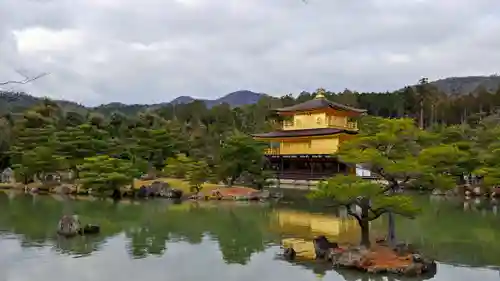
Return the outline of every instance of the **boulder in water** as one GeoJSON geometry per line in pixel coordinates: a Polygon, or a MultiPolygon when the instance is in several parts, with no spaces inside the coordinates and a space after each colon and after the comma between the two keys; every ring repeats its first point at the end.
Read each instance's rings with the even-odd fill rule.
{"type": "Polygon", "coordinates": [[[66,215],[65,215],[59,221],[57,233],[60,235],[68,237],[73,236],[78,234],[80,229],[80,223],[77,215],[70,216],[66,215]]]}
{"type": "Polygon", "coordinates": [[[294,260],[296,256],[296,252],[293,248],[289,247],[289,248],[284,249],[283,256],[286,260],[290,261],[294,260]]]}
{"type": "Polygon", "coordinates": [[[325,236],[321,235],[313,239],[314,248],[316,257],[316,259],[328,259],[330,253],[332,249],[334,249],[338,248],[338,244],[334,242],[330,242],[325,236]]]}
{"type": "Polygon", "coordinates": [[[67,237],[72,237],[77,235],[81,235],[98,234],[100,231],[100,226],[96,225],[88,224],[81,227],[81,225],[77,215],[70,216],[66,215],[60,219],[57,233],[62,236],[67,237]]]}
{"type": "Polygon", "coordinates": [[[167,195],[168,190],[170,187],[170,185],[166,182],[159,181],[155,181],[149,186],[149,190],[150,192],[149,196],[158,196],[163,197],[167,195]]]}
{"type": "Polygon", "coordinates": [[[79,234],[84,235],[94,234],[98,234],[100,231],[100,226],[98,225],[87,224],[79,230],[79,234]]]}
{"type": "Polygon", "coordinates": [[[166,197],[172,199],[180,199],[183,195],[183,194],[182,190],[171,188],[169,188],[166,193],[166,197]]]}
{"type": "Polygon", "coordinates": [[[137,196],[137,197],[141,198],[145,198],[149,196],[149,189],[145,186],[144,185],[140,187],[136,194],[137,196]]]}
{"type": "Polygon", "coordinates": [[[70,186],[66,184],[62,184],[53,188],[53,192],[59,194],[71,194],[72,190],[71,186],[70,186]]]}

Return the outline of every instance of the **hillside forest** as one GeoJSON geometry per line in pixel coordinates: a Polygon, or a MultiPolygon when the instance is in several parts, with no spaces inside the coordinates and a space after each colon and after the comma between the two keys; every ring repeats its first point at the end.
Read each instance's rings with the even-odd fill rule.
{"type": "MultiPolygon", "coordinates": [[[[81,110],[72,110],[59,102],[43,99],[33,106],[20,112],[11,111],[0,117],[0,168],[12,167],[21,181],[30,182],[35,177],[42,178],[45,174],[66,169],[71,170],[76,177],[84,177],[89,185],[103,185],[111,182],[118,185],[149,171],[174,173],[176,177],[187,177],[194,187],[207,180],[222,181],[231,184],[240,181],[259,187],[270,174],[264,170],[265,160],[262,154],[264,144],[253,141],[249,134],[279,129],[282,120],[272,109],[299,103],[314,98],[315,93],[303,92],[295,98],[291,94],[278,98],[264,95],[258,102],[233,108],[228,104],[219,104],[208,108],[202,100],[183,104],[169,104],[130,112],[118,110],[105,112],[93,109],[81,110]]],[[[439,141],[432,142],[433,146],[453,144],[454,150],[433,151],[428,153],[445,153],[433,155],[449,159],[446,153],[458,152],[468,155],[456,160],[463,168],[459,174],[471,173],[480,168],[491,168],[492,163],[487,167],[465,163],[480,163],[478,157],[493,153],[500,126],[497,120],[497,108],[500,104],[500,89],[492,93],[481,86],[468,95],[448,95],[423,78],[416,86],[389,93],[360,93],[348,91],[334,93],[319,89],[332,101],[368,110],[369,115],[388,118],[407,117],[402,119],[413,121],[387,125],[390,119],[364,118],[361,125],[361,133],[376,136],[376,134],[397,135],[392,130],[397,127],[407,131],[412,122],[418,130],[440,134],[439,141]]],[[[448,166],[442,173],[451,173],[448,166]]],[[[352,155],[346,158],[357,160],[352,155]]]]}

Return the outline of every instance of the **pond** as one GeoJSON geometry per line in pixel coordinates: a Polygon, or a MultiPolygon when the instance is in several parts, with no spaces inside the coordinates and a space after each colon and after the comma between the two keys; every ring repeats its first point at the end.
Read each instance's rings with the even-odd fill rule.
{"type": "MultiPolygon", "coordinates": [[[[370,277],[354,272],[329,270],[308,264],[294,264],[278,258],[281,240],[291,237],[307,240],[319,234],[325,234],[339,241],[355,241],[360,237],[355,223],[337,211],[321,209],[306,203],[284,202],[278,204],[262,203],[254,204],[235,202],[208,202],[175,204],[166,200],[153,200],[145,202],[121,202],[116,204],[106,201],[77,200],[67,201],[55,196],[10,195],[0,191],[0,281],[61,280],[104,280],[171,280],[175,281],[204,280],[210,281],[231,280],[284,280],[288,281],[329,280],[399,280],[398,278],[370,277]],[[58,219],[66,212],[78,213],[83,223],[99,223],[103,232],[97,237],[77,237],[70,240],[57,238],[54,232],[58,219]]],[[[422,214],[414,220],[398,219],[397,223],[399,238],[416,244],[427,254],[438,259],[438,273],[429,280],[477,281],[500,280],[500,218],[497,214],[496,207],[489,202],[467,202],[424,197],[416,198],[422,208],[422,214]]],[[[375,232],[383,233],[386,223],[382,220],[371,225],[375,232]]]]}

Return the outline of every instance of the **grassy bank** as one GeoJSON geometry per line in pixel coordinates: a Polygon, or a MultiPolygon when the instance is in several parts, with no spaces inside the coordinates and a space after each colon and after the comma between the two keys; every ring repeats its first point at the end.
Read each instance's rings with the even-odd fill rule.
{"type": "MultiPolygon", "coordinates": [[[[163,182],[168,183],[171,187],[182,190],[185,194],[191,192],[189,183],[183,179],[163,177],[152,180],[145,180],[135,179],[133,186],[136,190],[137,189],[144,185],[145,186],[151,185],[154,182],[163,182]]],[[[213,190],[226,187],[225,185],[210,183],[206,183],[202,185],[201,193],[210,194],[213,190]]],[[[248,188],[241,186],[233,186],[233,188],[248,188]]]]}
{"type": "MultiPolygon", "coordinates": [[[[163,182],[168,184],[173,188],[181,190],[184,194],[188,194],[192,192],[190,188],[189,182],[182,179],[174,178],[163,177],[150,180],[145,180],[135,179],[133,183],[133,188],[138,189],[142,186],[148,186],[155,182],[163,182]]],[[[225,185],[210,183],[206,183],[202,185],[201,193],[208,195],[211,194],[213,190],[226,187],[225,185]]],[[[24,184],[18,183],[13,184],[11,183],[0,183],[0,189],[7,190],[11,189],[20,190],[24,190],[24,184]]],[[[40,182],[28,184],[28,190],[31,190],[33,188],[40,188],[44,185],[40,182]]],[[[59,185],[65,185],[75,192],[78,184],[72,184],[62,183],[59,185]]],[[[233,186],[232,190],[233,189],[249,190],[250,189],[245,187],[239,186],[233,186]]],[[[56,185],[52,184],[49,186],[53,187],[56,185]]]]}
{"type": "MultiPolygon", "coordinates": [[[[157,181],[162,182],[168,183],[171,187],[182,190],[184,193],[190,192],[190,187],[188,182],[184,180],[175,178],[158,178],[153,180],[143,180],[135,179],[134,181],[133,188],[138,189],[141,185],[148,186],[152,184],[152,183],[157,181]]],[[[24,189],[25,185],[21,183],[0,183],[0,189],[24,189]]],[[[210,192],[215,189],[225,186],[216,184],[209,183],[203,184],[203,192],[210,192]]],[[[35,188],[40,188],[43,184],[39,182],[33,183],[28,184],[28,189],[35,188]]],[[[72,186],[76,186],[76,184],[72,184],[72,186]]],[[[64,182],[60,184],[65,184],[64,182]]]]}

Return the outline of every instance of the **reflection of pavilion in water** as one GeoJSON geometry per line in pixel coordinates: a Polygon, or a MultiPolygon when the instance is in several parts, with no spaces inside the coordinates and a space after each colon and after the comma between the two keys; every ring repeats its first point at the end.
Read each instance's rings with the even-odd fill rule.
{"type": "MultiPolygon", "coordinates": [[[[290,262],[293,264],[302,266],[311,270],[317,275],[318,279],[322,279],[326,272],[332,269],[328,264],[315,262],[314,246],[312,242],[313,238],[320,235],[324,235],[331,241],[354,244],[359,243],[360,237],[360,232],[357,221],[350,217],[345,210],[341,210],[336,214],[326,214],[312,213],[287,209],[279,209],[274,212],[273,220],[271,222],[271,230],[280,234],[281,238],[281,243],[286,247],[293,247],[297,254],[296,260],[290,262]]],[[[356,272],[347,272],[335,270],[346,280],[362,280],[363,275],[356,272]]],[[[377,280],[375,279],[365,279],[368,280],[377,280]]]]}
{"type": "Polygon", "coordinates": [[[322,235],[326,236],[330,241],[334,241],[343,244],[355,244],[359,242],[360,237],[360,233],[357,221],[348,216],[345,210],[341,210],[337,215],[333,214],[325,214],[311,213],[287,209],[277,209],[274,213],[273,219],[271,223],[271,230],[281,236],[281,242],[284,247],[293,247],[297,254],[297,259],[307,261],[314,260],[315,256],[314,247],[312,241],[315,237],[322,235]]]}
{"type": "MultiPolygon", "coordinates": [[[[357,221],[348,215],[345,210],[341,210],[336,214],[318,214],[285,209],[275,211],[271,229],[281,235],[281,243],[286,247],[293,245],[294,250],[298,253],[295,260],[290,262],[291,264],[301,266],[310,270],[316,275],[318,280],[322,280],[326,273],[333,270],[338,276],[339,280],[352,281],[388,281],[407,280],[398,276],[384,275],[370,275],[365,273],[350,270],[334,269],[330,263],[314,262],[314,248],[312,243],[312,239],[317,236],[322,235],[326,236],[329,240],[343,243],[358,244],[360,240],[360,230],[357,221]]],[[[422,276],[411,279],[417,281],[422,281],[433,277],[431,276],[422,276]]]]}
{"type": "Polygon", "coordinates": [[[300,211],[285,209],[275,210],[274,220],[270,228],[279,233],[284,237],[292,237],[294,238],[312,241],[313,238],[320,235],[326,236],[329,240],[343,242],[349,242],[358,243],[360,236],[359,229],[356,221],[347,215],[346,210],[340,210],[336,217],[335,214],[327,214],[311,213],[300,211]]]}

